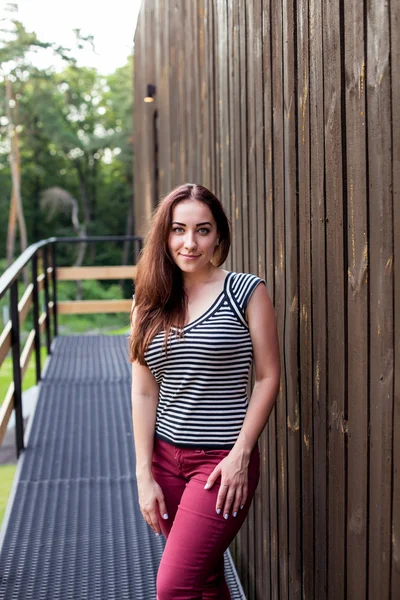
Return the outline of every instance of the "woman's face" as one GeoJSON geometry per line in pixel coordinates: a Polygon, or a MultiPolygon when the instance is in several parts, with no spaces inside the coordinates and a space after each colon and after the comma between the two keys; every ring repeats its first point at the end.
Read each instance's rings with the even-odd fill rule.
{"type": "Polygon", "coordinates": [[[185,272],[192,272],[200,270],[209,265],[215,251],[218,239],[217,225],[210,209],[206,204],[197,200],[190,199],[180,202],[174,206],[172,214],[172,223],[169,235],[168,246],[171,257],[180,269],[185,272]]]}

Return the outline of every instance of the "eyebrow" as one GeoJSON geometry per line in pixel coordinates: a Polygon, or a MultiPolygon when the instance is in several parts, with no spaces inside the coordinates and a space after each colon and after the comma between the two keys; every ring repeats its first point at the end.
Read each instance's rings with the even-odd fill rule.
{"type": "MultiPolygon", "coordinates": [[[[202,225],[206,225],[206,224],[211,226],[212,228],[212,223],[210,222],[204,222],[196,224],[196,227],[198,227],[202,225]]],[[[171,224],[178,224],[176,225],[186,226],[186,224],[175,221],[171,224]]]]}

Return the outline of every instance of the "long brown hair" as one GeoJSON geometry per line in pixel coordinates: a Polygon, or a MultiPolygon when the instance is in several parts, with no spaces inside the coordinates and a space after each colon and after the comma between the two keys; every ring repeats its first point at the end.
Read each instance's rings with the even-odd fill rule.
{"type": "Polygon", "coordinates": [[[230,225],[221,203],[211,191],[200,185],[187,183],[175,188],[160,201],[153,215],[142,252],[138,260],[135,287],[135,305],[131,313],[130,358],[130,362],[136,360],[141,364],[145,364],[144,354],[155,335],[161,331],[165,331],[164,347],[167,351],[167,343],[172,327],[176,326],[182,336],[186,309],[187,297],[184,290],[182,273],[171,257],[168,248],[168,243],[172,222],[173,209],[178,203],[188,199],[198,200],[204,203],[210,208],[217,225],[219,244],[213,256],[213,264],[218,267],[226,260],[230,247],[230,225]]]}

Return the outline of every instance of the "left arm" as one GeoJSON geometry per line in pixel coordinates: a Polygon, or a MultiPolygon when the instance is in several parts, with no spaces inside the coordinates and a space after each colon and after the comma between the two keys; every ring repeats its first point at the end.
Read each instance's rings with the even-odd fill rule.
{"type": "Polygon", "coordinates": [[[220,462],[208,478],[207,487],[211,487],[221,474],[221,484],[216,506],[216,510],[224,508],[222,514],[227,516],[233,505],[233,515],[237,514],[238,508],[243,506],[247,500],[248,474],[248,467],[251,453],[268,420],[278,394],[280,382],[280,363],[278,337],[274,307],[265,286],[260,283],[254,291],[248,304],[247,311],[247,318],[252,342],[255,371],[255,383],[241,431],[234,446],[227,457],[220,462]]]}
{"type": "Polygon", "coordinates": [[[253,349],[255,372],[255,382],[246,415],[240,433],[232,451],[241,453],[249,459],[252,451],[258,439],[265,427],[278,395],[280,382],[280,362],[278,338],[274,308],[265,285],[259,284],[250,299],[247,310],[247,317],[253,349]]]}

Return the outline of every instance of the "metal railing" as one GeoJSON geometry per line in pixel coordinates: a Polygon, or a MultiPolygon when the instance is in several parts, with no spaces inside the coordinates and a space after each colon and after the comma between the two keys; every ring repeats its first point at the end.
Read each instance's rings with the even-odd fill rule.
{"type": "Polygon", "coordinates": [[[40,351],[41,343],[41,336],[45,330],[47,351],[51,355],[51,342],[58,334],[58,316],[60,309],[62,313],[103,312],[123,312],[132,302],[107,300],[97,301],[57,302],[57,280],[110,279],[126,279],[134,277],[135,265],[123,267],[64,267],[57,269],[56,252],[58,243],[90,243],[120,241],[130,241],[134,242],[133,251],[134,263],[136,263],[142,246],[142,237],[132,236],[92,236],[83,238],[69,237],[53,237],[29,246],[5,272],[0,278],[0,299],[9,291],[9,304],[10,318],[0,335],[0,367],[11,349],[13,378],[0,410],[0,445],[5,434],[8,422],[13,410],[15,411],[15,423],[17,458],[24,449],[24,430],[22,404],[22,382],[33,350],[35,350],[36,368],[36,383],[40,381],[42,372],[40,351]],[[33,328],[29,334],[22,352],[20,341],[20,328],[28,313],[33,304],[33,328]],[[18,278],[22,272],[31,262],[32,282],[26,288],[22,298],[18,302],[18,278]],[[44,290],[44,310],[40,315],[40,300],[39,293],[44,290]],[[42,272],[39,276],[39,260],[42,260],[42,272]],[[53,338],[51,331],[51,321],[53,325],[53,338]]]}

